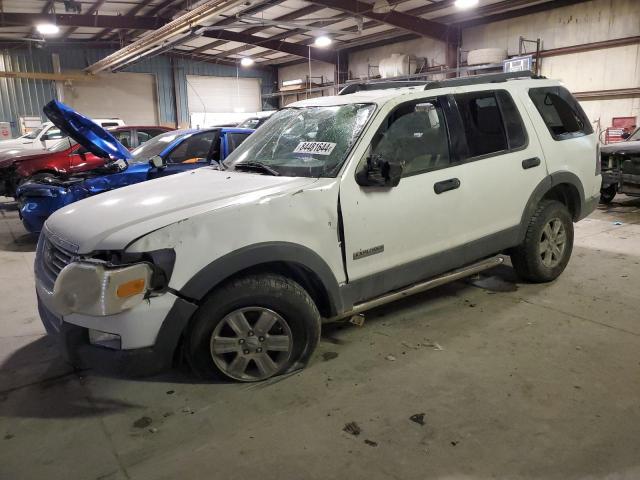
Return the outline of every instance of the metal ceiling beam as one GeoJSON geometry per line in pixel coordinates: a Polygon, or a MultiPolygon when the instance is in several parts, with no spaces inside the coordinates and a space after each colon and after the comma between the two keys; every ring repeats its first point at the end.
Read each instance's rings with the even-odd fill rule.
{"type": "MultiPolygon", "coordinates": [[[[102,6],[106,1],[107,0],[97,0],[88,10],[85,14],[93,14],[97,12],[102,6]]],[[[70,27],[62,36],[63,40],[67,38],[76,31],[78,27],[70,27]]]]}
{"type": "Polygon", "coordinates": [[[311,3],[344,12],[351,15],[360,16],[402,29],[425,37],[429,37],[444,41],[446,41],[448,36],[448,26],[413,15],[392,10],[387,13],[377,13],[373,12],[373,5],[359,0],[309,0],[311,3]]]}
{"type": "Polygon", "coordinates": [[[336,63],[336,53],[335,51],[310,47],[296,43],[285,42],[243,33],[228,31],[217,31],[213,32],[205,32],[203,36],[227,41],[231,41],[249,44],[276,51],[280,51],[301,57],[306,59],[310,55],[312,60],[316,60],[329,63],[336,63]]]}
{"type": "MultiPolygon", "coordinates": [[[[90,73],[96,74],[106,70],[119,69],[130,63],[145,57],[161,49],[169,43],[174,43],[178,38],[190,37],[195,28],[224,13],[233,10],[245,0],[208,0],[161,27],[91,65],[85,69],[90,73]]],[[[128,20],[134,20],[138,17],[132,17],[128,20]]]]}
{"type": "MultiPolygon", "coordinates": [[[[323,9],[323,7],[311,5],[295,11],[276,18],[273,20],[280,21],[285,21],[311,14],[323,9]]],[[[200,53],[224,44],[224,41],[217,40],[217,41],[206,44],[194,50],[194,53],[200,53]]],[[[269,27],[267,26],[256,26],[243,31],[243,33],[250,35],[257,33],[269,27]]],[[[227,25],[238,20],[234,17],[230,17],[215,24],[216,26],[223,25],[227,25]]],[[[240,15],[247,14],[244,10],[240,15]]],[[[257,12],[249,12],[253,14],[257,12]]],[[[294,33],[290,34],[294,36],[294,33]]]]}
{"type": "MultiPolygon", "coordinates": [[[[139,3],[125,13],[124,17],[131,17],[136,15],[140,11],[152,2],[154,0],[144,0],[139,3]]],[[[93,39],[99,39],[111,31],[107,29],[103,29],[95,35],[94,35],[93,39]]],[[[166,0],[162,3],[169,4],[175,0],[166,0]]]]}
{"type": "MultiPolygon", "coordinates": [[[[510,19],[542,12],[563,7],[586,2],[591,0],[552,0],[547,2],[533,5],[526,7],[495,14],[460,22],[458,24],[460,27],[465,28],[510,19]]],[[[506,5],[507,7],[510,2],[504,1],[506,2],[500,2],[506,5]]]]}
{"type": "Polygon", "coordinates": [[[170,20],[165,18],[155,17],[129,17],[112,15],[62,14],[49,14],[13,13],[5,12],[0,20],[0,26],[4,27],[8,26],[23,25],[30,26],[40,22],[55,22],[58,26],[69,27],[83,27],[122,28],[152,30],[160,27],[166,24],[170,20]]]}

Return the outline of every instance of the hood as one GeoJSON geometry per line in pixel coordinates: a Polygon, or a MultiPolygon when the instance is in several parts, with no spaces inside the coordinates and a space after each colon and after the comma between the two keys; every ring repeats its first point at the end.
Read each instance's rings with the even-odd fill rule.
{"type": "Polygon", "coordinates": [[[0,152],[4,154],[7,150],[18,149],[20,150],[28,148],[33,144],[34,140],[30,139],[22,138],[15,138],[17,139],[0,140],[0,152]]]}
{"type": "Polygon", "coordinates": [[[21,161],[34,159],[46,156],[50,154],[50,152],[46,150],[20,150],[19,152],[15,152],[12,150],[5,151],[0,151],[0,168],[5,168],[10,166],[17,162],[21,161]]]}
{"type": "Polygon", "coordinates": [[[601,153],[608,155],[615,153],[620,154],[640,154],[640,141],[625,141],[617,143],[601,146],[601,153]]]}
{"type": "Polygon", "coordinates": [[[79,143],[92,153],[102,158],[111,158],[120,159],[125,161],[132,158],[129,150],[125,147],[110,133],[90,119],[80,114],[64,104],[55,100],[51,100],[43,109],[44,113],[53,123],[57,127],[79,143]]]}
{"type": "Polygon", "coordinates": [[[316,178],[284,177],[225,171],[206,167],[121,188],[85,199],[67,206],[55,212],[46,222],[45,229],[68,244],[74,245],[79,253],[87,253],[97,250],[116,250],[124,248],[133,241],[153,231],[173,223],[222,208],[230,208],[258,202],[263,198],[301,188],[315,182],[316,178]]]}

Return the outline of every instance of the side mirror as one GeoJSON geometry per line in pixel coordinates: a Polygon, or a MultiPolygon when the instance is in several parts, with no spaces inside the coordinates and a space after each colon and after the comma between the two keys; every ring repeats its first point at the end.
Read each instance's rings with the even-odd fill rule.
{"type": "Polygon", "coordinates": [[[356,182],[361,186],[394,187],[398,185],[402,176],[403,169],[401,163],[391,162],[379,155],[369,155],[366,162],[357,172],[356,175],[356,182]]]}
{"type": "Polygon", "coordinates": [[[149,160],[149,164],[153,167],[157,169],[161,169],[165,167],[166,165],[163,159],[160,155],[156,155],[149,160]]]}

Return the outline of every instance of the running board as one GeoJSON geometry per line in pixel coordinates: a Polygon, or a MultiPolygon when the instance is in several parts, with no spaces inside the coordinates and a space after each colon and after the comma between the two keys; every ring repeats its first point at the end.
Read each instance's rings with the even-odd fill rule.
{"type": "Polygon", "coordinates": [[[504,258],[500,256],[496,256],[446,273],[423,282],[417,283],[403,289],[386,294],[366,302],[354,305],[352,310],[338,315],[325,320],[326,323],[342,320],[359,314],[364,311],[372,309],[434,288],[478,273],[483,271],[500,265],[504,262],[504,258]]]}

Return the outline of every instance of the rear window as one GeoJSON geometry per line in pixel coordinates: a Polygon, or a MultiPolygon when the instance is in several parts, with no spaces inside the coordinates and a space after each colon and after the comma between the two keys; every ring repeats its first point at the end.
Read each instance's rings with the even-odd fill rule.
{"type": "Polygon", "coordinates": [[[586,115],[576,100],[567,89],[560,87],[542,87],[529,90],[529,95],[554,139],[558,141],[564,140],[593,133],[592,127],[586,115]]]}

